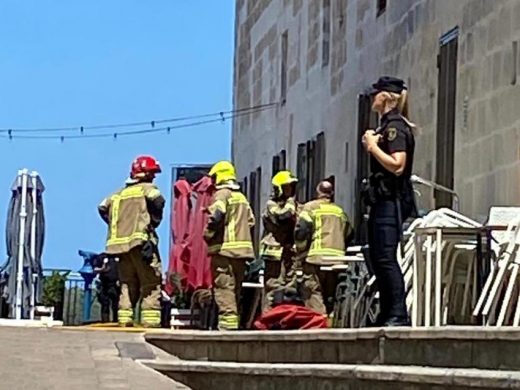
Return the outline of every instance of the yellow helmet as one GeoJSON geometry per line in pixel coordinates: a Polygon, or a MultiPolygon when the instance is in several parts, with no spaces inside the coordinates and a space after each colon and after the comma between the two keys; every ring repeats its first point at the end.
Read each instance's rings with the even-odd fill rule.
{"type": "Polygon", "coordinates": [[[220,161],[214,164],[209,173],[209,176],[215,176],[215,184],[218,185],[231,180],[236,181],[236,173],[235,168],[231,162],[227,161],[220,161]]]}
{"type": "Polygon", "coordinates": [[[282,195],[283,189],[282,191],[282,186],[298,182],[298,179],[289,171],[281,171],[279,172],[273,176],[272,180],[272,184],[275,191],[275,195],[278,196],[282,195]]]}

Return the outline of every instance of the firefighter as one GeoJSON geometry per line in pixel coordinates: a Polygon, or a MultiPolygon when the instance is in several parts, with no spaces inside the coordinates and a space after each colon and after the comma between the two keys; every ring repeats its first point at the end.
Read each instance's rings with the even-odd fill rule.
{"type": "Polygon", "coordinates": [[[269,310],[273,303],[274,294],[275,290],[283,289],[295,276],[294,263],[294,230],[298,206],[295,200],[296,186],[298,179],[289,171],[279,171],[272,179],[272,183],[273,191],[271,199],[268,200],[262,219],[264,227],[264,236],[261,243],[261,256],[266,264],[266,295],[264,311],[269,310]]]}
{"type": "Polygon", "coordinates": [[[319,275],[320,266],[330,264],[324,257],[337,257],[344,256],[347,245],[353,237],[353,230],[346,214],[340,206],[332,202],[333,194],[333,185],[327,181],[323,181],[317,185],[317,199],[306,203],[299,215],[295,230],[296,249],[298,258],[303,260],[302,268],[303,274],[303,282],[300,292],[305,303],[305,306],[321,314],[326,314],[326,308],[324,304],[319,275]]]}
{"type": "Polygon", "coordinates": [[[141,323],[145,327],[159,327],[161,316],[160,305],[161,283],[161,267],[158,249],[158,238],[156,230],[162,220],[165,201],[159,190],[153,183],[156,174],[161,172],[160,164],[153,157],[147,156],[140,156],[132,163],[130,177],[126,183],[125,188],[106,198],[99,206],[99,212],[104,221],[108,224],[108,236],[106,246],[106,254],[119,256],[119,272],[121,288],[118,316],[120,326],[129,326],[133,325],[135,314],[140,308],[136,305],[140,302],[141,323]]]}
{"type": "Polygon", "coordinates": [[[208,245],[208,253],[210,254],[213,277],[213,290],[214,298],[219,310],[218,323],[219,329],[224,330],[238,329],[239,321],[239,314],[238,309],[241,289],[246,267],[246,262],[254,259],[254,254],[251,230],[255,224],[255,219],[247,198],[240,191],[240,187],[237,183],[234,165],[227,161],[220,161],[211,168],[209,175],[212,179],[216,189],[212,202],[207,210],[209,216],[204,235],[204,239],[208,245]]]}

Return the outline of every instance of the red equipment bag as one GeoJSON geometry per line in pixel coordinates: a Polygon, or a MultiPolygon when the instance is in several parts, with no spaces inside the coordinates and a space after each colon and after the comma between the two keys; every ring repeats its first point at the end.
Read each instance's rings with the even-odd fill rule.
{"type": "Polygon", "coordinates": [[[262,314],[260,318],[254,323],[254,328],[260,330],[297,330],[327,328],[327,317],[314,311],[302,306],[284,304],[275,307],[267,312],[262,314]]]}

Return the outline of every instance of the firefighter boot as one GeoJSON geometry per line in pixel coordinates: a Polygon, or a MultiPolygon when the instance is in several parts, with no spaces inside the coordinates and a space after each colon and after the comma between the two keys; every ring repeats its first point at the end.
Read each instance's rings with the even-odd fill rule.
{"type": "Polygon", "coordinates": [[[237,330],[239,326],[239,316],[234,314],[223,314],[218,316],[218,326],[219,330],[237,330]]]}
{"type": "Polygon", "coordinates": [[[118,323],[120,327],[129,327],[133,326],[133,310],[131,309],[119,309],[118,312],[118,323]]]}
{"type": "Polygon", "coordinates": [[[142,309],[141,314],[141,318],[142,326],[145,328],[159,328],[161,324],[161,312],[160,310],[152,309],[142,309]]]}

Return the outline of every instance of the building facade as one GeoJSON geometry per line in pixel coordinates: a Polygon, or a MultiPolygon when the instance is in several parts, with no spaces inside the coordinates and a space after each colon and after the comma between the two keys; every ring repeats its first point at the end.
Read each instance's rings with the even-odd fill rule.
{"type": "MultiPolygon", "coordinates": [[[[381,75],[394,75],[405,79],[409,87],[411,118],[419,127],[414,172],[422,177],[455,189],[459,196],[461,212],[474,217],[484,217],[491,205],[517,205],[520,201],[520,53],[520,0],[236,0],[234,108],[239,109],[271,103],[279,103],[272,108],[235,118],[232,137],[232,155],[245,188],[258,213],[269,195],[271,174],[284,166],[296,172],[301,180],[299,196],[304,199],[312,196],[314,185],[322,178],[333,177],[336,188],[336,199],[352,216],[359,213],[359,183],[367,170],[366,156],[361,149],[360,136],[365,129],[377,127],[377,119],[370,112],[368,99],[362,92],[381,75]]],[[[419,187],[421,195],[419,201],[422,207],[429,208],[451,204],[451,197],[419,187]]]]}

